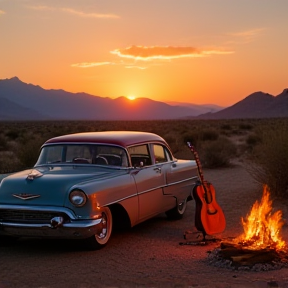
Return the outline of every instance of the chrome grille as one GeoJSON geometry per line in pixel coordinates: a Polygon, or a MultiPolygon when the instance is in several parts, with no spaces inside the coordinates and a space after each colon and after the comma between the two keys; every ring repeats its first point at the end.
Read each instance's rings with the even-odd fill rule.
{"type": "Polygon", "coordinates": [[[40,211],[18,210],[12,210],[9,209],[5,210],[0,210],[0,221],[3,221],[13,223],[28,223],[33,224],[31,223],[38,224],[42,223],[45,224],[49,224],[51,219],[54,217],[56,217],[60,216],[64,218],[64,222],[69,222],[69,218],[68,215],[62,212],[52,212],[40,211]]]}

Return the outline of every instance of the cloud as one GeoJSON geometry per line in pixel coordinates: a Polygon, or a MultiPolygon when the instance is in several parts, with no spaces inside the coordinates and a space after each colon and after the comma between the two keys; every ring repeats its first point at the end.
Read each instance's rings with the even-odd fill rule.
{"type": "Polygon", "coordinates": [[[120,57],[131,58],[137,60],[149,61],[150,60],[157,59],[161,60],[166,59],[171,60],[169,59],[174,59],[188,57],[202,57],[214,54],[230,54],[235,52],[233,51],[226,51],[222,49],[200,49],[192,47],[162,46],[153,46],[149,47],[141,46],[133,46],[122,49],[116,49],[110,52],[120,57]]]}
{"type": "Polygon", "coordinates": [[[71,64],[71,67],[85,68],[89,68],[94,67],[106,65],[114,65],[114,63],[110,62],[81,62],[83,63],[79,63],[71,64]]]}
{"type": "Polygon", "coordinates": [[[119,65],[123,66],[128,69],[137,69],[144,70],[148,68],[144,66],[135,65],[135,60],[140,60],[144,61],[155,60],[165,61],[173,59],[188,57],[203,57],[207,56],[221,54],[219,55],[227,54],[231,54],[235,51],[228,51],[220,48],[216,49],[199,49],[192,47],[184,47],[162,46],[153,46],[149,47],[139,46],[132,46],[127,48],[110,51],[111,53],[123,58],[128,59],[128,61],[124,60],[111,62],[83,62],[79,63],[71,64],[71,67],[84,68],[88,68],[101,66],[106,65],[119,65]]]}
{"type": "Polygon", "coordinates": [[[148,68],[146,67],[138,66],[130,65],[129,66],[125,66],[125,68],[130,69],[137,69],[144,70],[148,68]]]}
{"type": "Polygon", "coordinates": [[[227,34],[234,37],[239,38],[246,43],[253,41],[264,29],[265,31],[265,28],[255,28],[257,29],[252,29],[239,32],[229,33],[227,34]]]}
{"type": "Polygon", "coordinates": [[[112,62],[83,62],[79,63],[71,64],[71,67],[82,68],[89,68],[101,66],[108,65],[116,65],[125,66],[125,68],[130,69],[136,69],[143,70],[147,69],[147,67],[139,66],[131,64],[128,64],[122,61],[118,63],[112,62]]]}
{"type": "Polygon", "coordinates": [[[88,13],[81,11],[76,10],[69,8],[62,8],[61,10],[68,13],[76,15],[81,17],[90,18],[121,18],[117,15],[113,14],[106,14],[92,13],[88,13]]]}
{"type": "Polygon", "coordinates": [[[120,18],[120,16],[113,14],[108,14],[92,13],[88,13],[81,11],[69,8],[55,8],[50,6],[39,5],[37,6],[29,6],[29,8],[34,10],[41,11],[47,11],[58,10],[60,9],[60,11],[74,15],[85,18],[111,18],[113,19],[120,18]]]}

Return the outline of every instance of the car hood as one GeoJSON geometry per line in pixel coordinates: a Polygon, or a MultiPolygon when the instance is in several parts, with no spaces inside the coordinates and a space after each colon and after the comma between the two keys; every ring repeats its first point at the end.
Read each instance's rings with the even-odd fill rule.
{"type": "Polygon", "coordinates": [[[128,172],[124,169],[113,169],[97,167],[86,167],[69,165],[64,167],[62,166],[40,167],[26,170],[9,175],[2,180],[0,184],[0,204],[21,205],[34,205],[57,206],[63,206],[72,188],[80,187],[84,184],[86,185],[93,181],[93,182],[102,180],[106,178],[116,177],[118,175],[122,175],[128,172]]]}

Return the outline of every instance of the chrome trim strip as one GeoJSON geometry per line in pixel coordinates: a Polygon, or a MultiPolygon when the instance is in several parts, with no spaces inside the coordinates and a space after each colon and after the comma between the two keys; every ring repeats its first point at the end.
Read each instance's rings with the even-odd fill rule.
{"type": "Polygon", "coordinates": [[[36,195],[24,193],[20,193],[22,194],[12,194],[12,196],[22,200],[28,200],[38,198],[42,195],[36,195]]]}
{"type": "Polygon", "coordinates": [[[153,187],[153,189],[149,189],[141,192],[137,194],[140,195],[153,191],[154,190],[155,190],[168,187],[178,184],[182,183],[187,182],[196,178],[197,180],[198,176],[193,176],[195,177],[188,178],[184,180],[179,181],[164,185],[156,187],[153,187]]]}
{"type": "Polygon", "coordinates": [[[130,195],[126,197],[121,198],[114,201],[108,203],[102,206],[108,206],[113,204],[118,203],[125,200],[135,197],[136,197],[140,194],[137,193],[136,194],[130,195]]]}
{"type": "Polygon", "coordinates": [[[193,176],[193,177],[185,179],[186,180],[182,180],[168,184],[164,187],[170,186],[181,183],[189,181],[194,179],[198,179],[198,176],[193,176]]]}

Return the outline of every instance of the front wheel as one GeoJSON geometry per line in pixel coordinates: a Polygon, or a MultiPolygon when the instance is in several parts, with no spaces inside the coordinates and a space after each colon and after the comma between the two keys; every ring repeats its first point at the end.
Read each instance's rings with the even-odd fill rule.
{"type": "Polygon", "coordinates": [[[100,228],[99,233],[92,236],[86,239],[85,240],[85,246],[90,250],[97,250],[102,248],[106,245],[110,238],[112,233],[112,214],[109,208],[108,207],[104,207],[102,213],[102,220],[100,224],[98,225],[101,225],[101,230],[100,228]]]}
{"type": "Polygon", "coordinates": [[[184,200],[184,201],[177,203],[176,207],[173,208],[165,212],[165,213],[169,219],[173,220],[177,220],[182,219],[187,207],[187,199],[184,200]]]}

